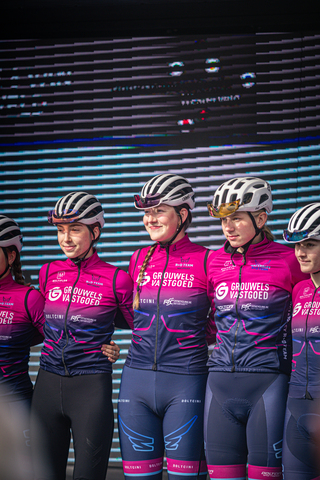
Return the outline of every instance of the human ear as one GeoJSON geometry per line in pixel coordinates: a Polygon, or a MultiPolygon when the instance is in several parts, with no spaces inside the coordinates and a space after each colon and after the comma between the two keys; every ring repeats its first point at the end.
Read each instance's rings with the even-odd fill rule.
{"type": "Polygon", "coordinates": [[[100,230],[98,226],[95,226],[93,230],[92,229],[93,236],[93,240],[95,241],[99,238],[100,232],[100,230]]]}
{"type": "Polygon", "coordinates": [[[265,224],[267,220],[268,217],[266,212],[260,212],[260,213],[256,219],[256,221],[257,227],[261,229],[265,224]]]}

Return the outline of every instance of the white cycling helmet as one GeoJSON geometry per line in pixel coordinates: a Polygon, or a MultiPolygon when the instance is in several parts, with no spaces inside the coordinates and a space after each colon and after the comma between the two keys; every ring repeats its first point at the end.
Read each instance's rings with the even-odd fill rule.
{"type": "Polygon", "coordinates": [[[22,234],[20,230],[19,225],[12,219],[4,215],[0,215],[0,247],[4,248],[6,247],[15,246],[20,253],[22,246],[22,234]]]}
{"type": "Polygon", "coordinates": [[[96,197],[85,192],[72,192],[58,200],[55,206],[55,209],[48,212],[48,219],[49,223],[56,224],[78,222],[87,225],[91,225],[98,222],[102,228],[104,224],[104,213],[101,204],[96,197]]]}
{"type": "Polygon", "coordinates": [[[141,196],[135,194],[134,199],[135,207],[141,210],[159,206],[160,204],[164,204],[175,207],[183,204],[187,204],[191,211],[195,205],[193,189],[187,180],[181,176],[167,173],[155,176],[144,185],[141,192],[141,196]]]}
{"type": "Polygon", "coordinates": [[[307,239],[312,238],[316,240],[320,240],[320,203],[313,203],[309,204],[295,212],[290,219],[287,229],[283,231],[283,237],[286,242],[293,243],[299,243],[307,239]]]}
{"type": "Polygon", "coordinates": [[[207,205],[210,215],[217,218],[221,218],[230,215],[236,211],[254,212],[263,209],[269,214],[272,210],[272,201],[271,188],[268,182],[262,179],[254,177],[237,177],[226,182],[219,186],[214,195],[212,203],[207,205]]]}

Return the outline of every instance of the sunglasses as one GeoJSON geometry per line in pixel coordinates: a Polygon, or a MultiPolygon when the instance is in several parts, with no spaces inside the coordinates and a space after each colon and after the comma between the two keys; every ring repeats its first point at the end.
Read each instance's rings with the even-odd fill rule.
{"type": "Polygon", "coordinates": [[[66,211],[65,209],[63,212],[63,217],[61,217],[57,216],[56,210],[52,210],[48,212],[48,222],[51,224],[55,224],[59,223],[59,224],[76,222],[79,218],[79,211],[70,209],[71,210],[66,211]]]}
{"type": "Polygon", "coordinates": [[[239,199],[229,203],[223,203],[218,206],[220,207],[216,207],[209,203],[207,205],[208,210],[210,215],[213,217],[217,218],[221,218],[230,215],[239,209],[240,205],[240,199],[239,199]]]}
{"type": "Polygon", "coordinates": [[[158,193],[154,194],[147,194],[146,197],[141,197],[138,195],[134,195],[134,199],[135,207],[139,209],[145,209],[155,207],[160,205],[161,203],[162,195],[158,193]]]}
{"type": "Polygon", "coordinates": [[[297,232],[290,232],[289,230],[285,229],[283,233],[283,236],[286,241],[291,242],[299,242],[312,237],[320,235],[319,234],[319,232],[311,234],[309,230],[304,230],[297,232]]]}

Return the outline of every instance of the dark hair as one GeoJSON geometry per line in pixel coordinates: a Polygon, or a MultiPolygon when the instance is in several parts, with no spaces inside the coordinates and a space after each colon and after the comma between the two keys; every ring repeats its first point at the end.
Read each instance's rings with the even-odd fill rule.
{"type": "Polygon", "coordinates": [[[25,279],[22,273],[22,269],[21,265],[20,254],[16,247],[14,246],[8,246],[10,247],[5,247],[6,251],[9,252],[16,252],[16,256],[14,261],[11,266],[11,271],[14,277],[14,279],[18,284],[25,285],[25,279]]]}

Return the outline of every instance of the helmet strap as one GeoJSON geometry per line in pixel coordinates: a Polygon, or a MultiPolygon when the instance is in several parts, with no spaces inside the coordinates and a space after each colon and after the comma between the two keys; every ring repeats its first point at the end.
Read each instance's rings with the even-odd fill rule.
{"type": "Polygon", "coordinates": [[[179,211],[176,212],[180,219],[180,225],[177,229],[176,233],[174,235],[169,241],[164,244],[160,244],[161,247],[165,248],[170,246],[171,245],[182,230],[188,218],[188,215],[186,218],[184,222],[182,222],[182,218],[179,211]]]}
{"type": "Polygon", "coordinates": [[[261,233],[262,233],[262,229],[258,228],[254,217],[250,211],[247,212],[253,224],[255,231],[255,235],[245,244],[239,247],[232,247],[228,241],[225,247],[225,252],[231,253],[231,259],[233,264],[234,264],[233,259],[233,257],[235,253],[239,253],[243,255],[244,263],[245,265],[246,263],[246,254],[250,246],[256,237],[261,233]]]}
{"type": "Polygon", "coordinates": [[[86,225],[89,230],[89,231],[93,236],[94,237],[91,242],[89,247],[85,253],[81,256],[79,256],[73,259],[71,259],[74,264],[78,266],[79,264],[80,266],[81,262],[85,260],[88,254],[93,246],[96,239],[95,240],[95,236],[93,230],[90,225],[86,225]]]}

